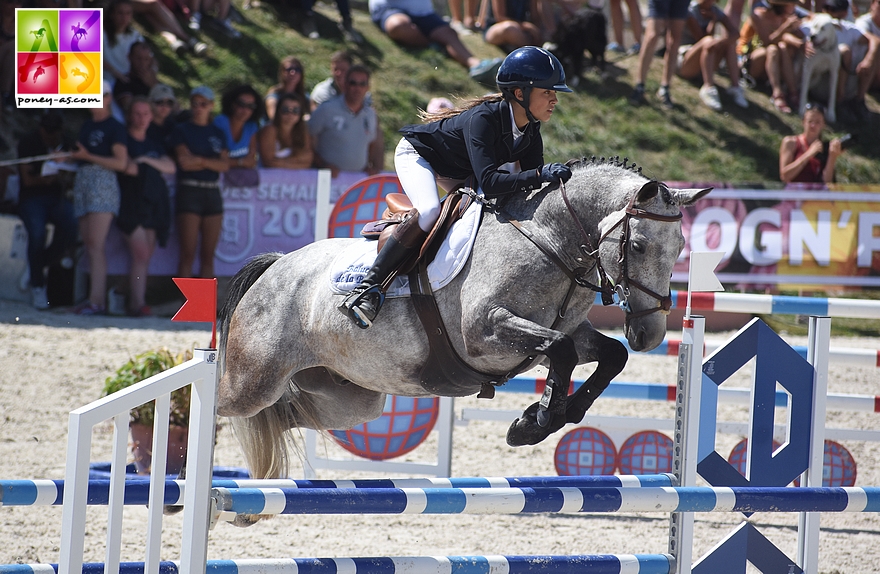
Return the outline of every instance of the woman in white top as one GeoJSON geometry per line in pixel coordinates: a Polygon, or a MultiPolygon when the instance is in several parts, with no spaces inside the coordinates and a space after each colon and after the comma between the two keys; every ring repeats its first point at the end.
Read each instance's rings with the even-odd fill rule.
{"type": "Polygon", "coordinates": [[[144,40],[143,36],[137,31],[132,28],[133,14],[133,6],[130,0],[114,0],[109,6],[105,15],[103,35],[103,61],[106,81],[113,77],[112,83],[120,79],[127,79],[130,71],[129,51],[133,44],[144,40]]]}

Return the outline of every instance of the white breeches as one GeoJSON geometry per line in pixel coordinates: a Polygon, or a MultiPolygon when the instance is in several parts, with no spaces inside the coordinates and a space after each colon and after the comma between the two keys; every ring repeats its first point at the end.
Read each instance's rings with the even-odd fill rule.
{"type": "Polygon", "coordinates": [[[428,162],[418,154],[410,142],[403,137],[396,148],[394,161],[396,172],[402,188],[414,207],[419,213],[419,227],[426,232],[430,231],[440,214],[440,202],[436,174],[428,162]]]}

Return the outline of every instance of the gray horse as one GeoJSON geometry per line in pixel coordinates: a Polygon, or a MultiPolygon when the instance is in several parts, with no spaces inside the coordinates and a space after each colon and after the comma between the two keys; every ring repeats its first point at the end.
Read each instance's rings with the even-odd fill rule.
{"type": "MultiPolygon", "coordinates": [[[[549,367],[547,393],[510,426],[506,441],[511,445],[536,444],[568,423],[578,423],[609,382],[624,368],[628,354],[623,344],[598,332],[586,318],[599,290],[610,300],[612,284],[626,312],[625,335],[633,350],[649,351],[665,338],[671,271],[684,246],[680,207],[692,204],[711,190],[677,190],[647,179],[624,162],[581,161],[573,164],[573,176],[563,187],[549,186],[529,194],[516,195],[500,208],[485,208],[471,256],[460,275],[434,294],[453,349],[464,362],[495,385],[539,364],[549,367]],[[570,378],[577,364],[597,362],[596,370],[578,391],[567,397],[570,378]]],[[[448,387],[425,388],[423,366],[429,354],[429,340],[409,298],[389,299],[373,328],[361,330],[336,310],[339,296],[330,292],[329,262],[358,239],[329,239],[284,255],[275,253],[255,257],[232,279],[219,320],[221,374],[218,414],[231,417],[253,477],[287,477],[289,428],[346,429],[381,416],[387,394],[410,396],[462,396],[479,393],[485,384],[451,381],[448,387]]]]}

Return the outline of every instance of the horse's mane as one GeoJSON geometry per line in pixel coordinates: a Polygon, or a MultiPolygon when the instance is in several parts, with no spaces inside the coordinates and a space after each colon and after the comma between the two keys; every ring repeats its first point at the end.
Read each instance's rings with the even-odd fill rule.
{"type": "MultiPolygon", "coordinates": [[[[571,159],[566,162],[566,165],[573,169],[578,168],[601,167],[603,166],[614,167],[624,170],[629,171],[652,181],[657,181],[652,178],[648,178],[642,172],[642,167],[637,165],[635,162],[629,163],[629,158],[625,156],[622,160],[620,156],[604,157],[600,157],[592,156],[588,158],[585,156],[578,159],[571,159]]],[[[673,205],[673,200],[668,188],[665,184],[659,184],[659,191],[664,202],[668,205],[673,205]]]]}

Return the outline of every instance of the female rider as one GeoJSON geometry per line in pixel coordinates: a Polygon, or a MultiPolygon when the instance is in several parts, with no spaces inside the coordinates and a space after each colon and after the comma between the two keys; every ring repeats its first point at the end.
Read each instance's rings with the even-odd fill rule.
{"type": "Polygon", "coordinates": [[[448,193],[473,177],[487,199],[533,190],[545,182],[567,181],[571,174],[569,167],[559,163],[544,164],[540,122],[549,120],[557,103],[557,92],[571,92],[565,82],[565,73],[557,58],[542,48],[527,46],[511,52],[500,66],[496,80],[500,93],[471,100],[454,109],[445,109],[435,114],[421,114],[429,123],[406,126],[399,131],[404,134],[395,151],[395,167],[401,186],[413,205],[409,217],[395,228],[362,281],[337,307],[361,328],[370,328],[384,301],[383,283],[417,250],[439,216],[440,204],[436,189],[438,185],[448,193]],[[518,162],[519,168],[509,165],[518,162]]]}

